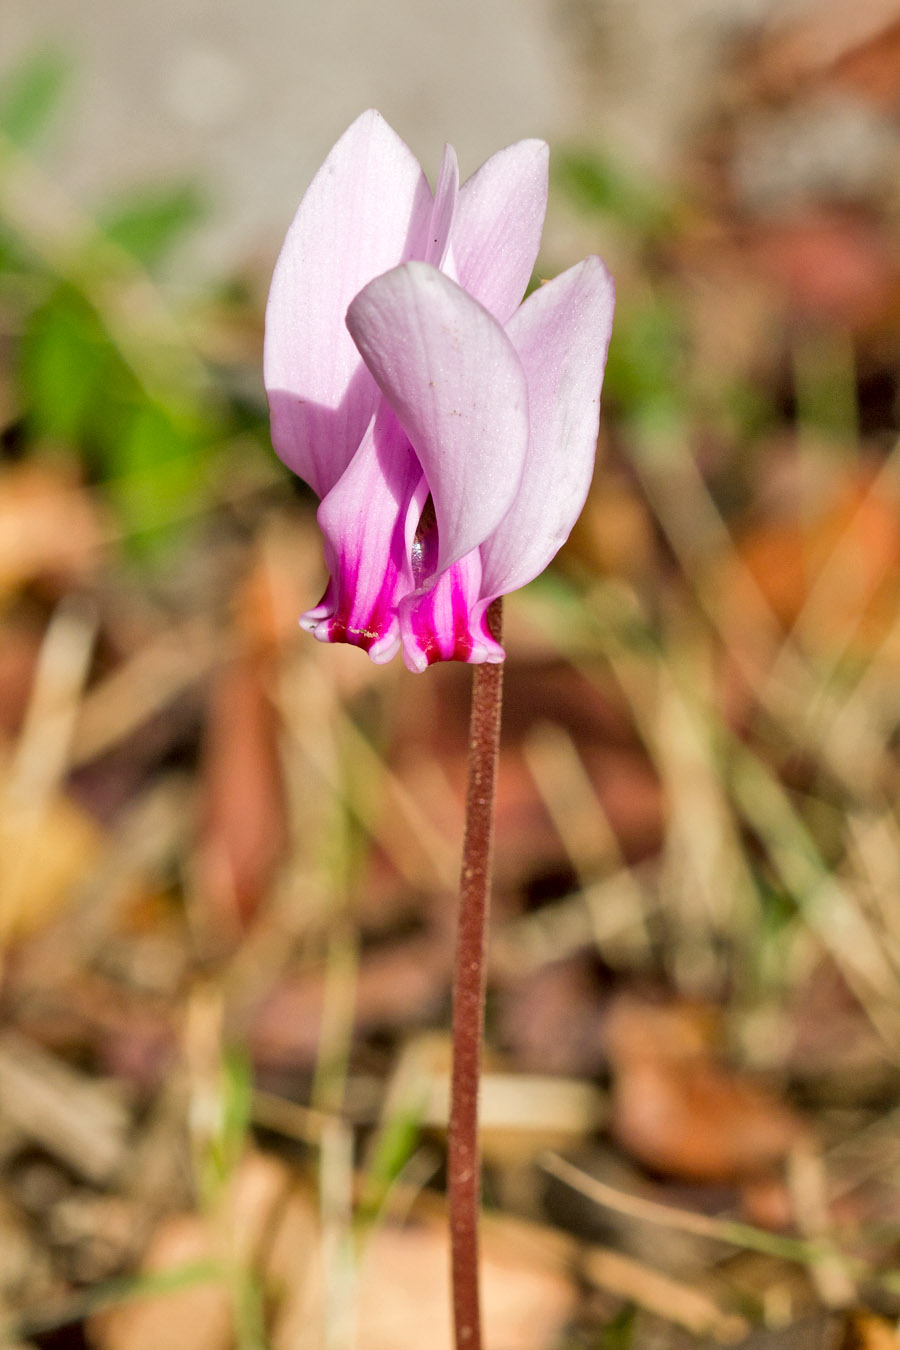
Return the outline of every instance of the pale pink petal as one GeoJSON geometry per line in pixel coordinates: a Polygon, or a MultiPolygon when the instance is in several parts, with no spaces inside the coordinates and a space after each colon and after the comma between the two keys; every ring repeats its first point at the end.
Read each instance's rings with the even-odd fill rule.
{"type": "Polygon", "coordinates": [[[285,240],[273,277],[266,315],[264,375],[270,406],[273,445],[283,461],[322,497],[333,486],[349,462],[374,411],[378,394],[347,332],[343,319],[350,301],[367,282],[406,259],[425,256],[433,197],[415,156],[375,110],[360,115],[333,148],[305,194],[285,240]]]}
{"type": "Polygon", "coordinates": [[[423,469],[433,501],[438,530],[437,570],[443,570],[484,540],[502,520],[518,491],[528,444],[528,398],[523,367],[504,331],[485,309],[433,266],[410,262],[372,281],[351,304],[346,321],[360,352],[409,437],[423,469]]]}
{"type": "Polygon", "coordinates": [[[485,627],[486,602],[480,600],[482,575],[480,551],[476,548],[441,573],[429,586],[408,596],[401,602],[399,610],[403,657],[408,668],[415,673],[422,672],[430,665],[443,660],[456,660],[474,663],[503,661],[504,651],[485,627]]]}
{"type": "Polygon", "coordinates": [[[494,155],[461,187],[451,235],[450,255],[446,270],[503,324],[512,315],[526,290],[538,253],[548,194],[548,146],[540,140],[523,140],[494,155]]]}
{"type": "Polygon", "coordinates": [[[301,617],[301,625],[322,641],[344,641],[363,648],[377,664],[391,660],[400,646],[397,604],[415,586],[410,559],[413,534],[428,492],[419,464],[392,411],[382,402],[347,470],[319,505],[318,516],[331,581],[321,603],[301,617]]]}
{"type": "Polygon", "coordinates": [[[452,146],[446,143],[444,150],[435,190],[434,202],[426,248],[423,260],[440,268],[446,255],[459,192],[459,173],[457,156],[452,146]]]}
{"type": "Polygon", "coordinates": [[[563,544],[582,509],[592,476],[598,430],[600,395],[614,308],[614,286],[600,258],[590,257],[535,291],[510,320],[506,328],[528,376],[531,440],[521,487],[509,512],[482,548],[483,570],[482,595],[491,598],[519,588],[539,574],[563,544]]]}

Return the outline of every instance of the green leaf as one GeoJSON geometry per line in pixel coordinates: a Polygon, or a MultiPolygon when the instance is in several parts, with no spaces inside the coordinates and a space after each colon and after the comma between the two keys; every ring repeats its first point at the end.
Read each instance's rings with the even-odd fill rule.
{"type": "Polygon", "coordinates": [[[375,1220],[392,1186],[400,1176],[416,1149],[420,1137],[424,1102],[417,1099],[403,1103],[384,1120],[376,1136],[358,1209],[358,1218],[365,1223],[375,1220]]]}
{"type": "Polygon", "coordinates": [[[38,1311],[18,1313],[0,1324],[0,1344],[7,1345],[81,1322],[94,1313],[140,1299],[165,1295],[211,1283],[224,1283],[230,1279],[230,1272],[222,1263],[214,1260],[201,1260],[170,1268],[128,1276],[101,1283],[60,1298],[56,1306],[52,1303],[38,1311]]]}
{"type": "Polygon", "coordinates": [[[633,1343],[636,1323],[636,1309],[631,1305],[627,1305],[604,1327],[600,1341],[600,1347],[604,1350],[629,1350],[633,1343]]]}
{"type": "MultiPolygon", "coordinates": [[[[252,1067],[246,1054],[235,1050],[226,1050],[220,1061],[214,1114],[208,1134],[198,1138],[199,1149],[196,1159],[201,1194],[207,1205],[214,1206],[225,1187],[231,1180],[245,1150],[252,1114],[252,1067]]],[[[252,1314],[254,1302],[251,1288],[237,1291],[250,1298],[245,1312],[252,1314]]]]}
{"type": "Polygon", "coordinates": [[[672,214],[671,206],[657,188],[643,184],[626,172],[611,158],[595,152],[571,151],[557,155],[554,164],[554,179],[557,186],[577,208],[588,214],[606,215],[641,234],[655,234],[668,226],[672,214]]]}
{"type": "Polygon", "coordinates": [[[4,76],[0,85],[0,128],[11,141],[23,148],[31,148],[46,133],[59,109],[71,72],[70,63],[57,47],[49,45],[34,50],[4,76]]]}
{"type": "Polygon", "coordinates": [[[139,404],[133,409],[127,429],[116,447],[115,473],[108,481],[109,492],[126,529],[137,548],[153,547],[154,539],[144,537],[180,524],[196,510],[200,501],[206,461],[199,428],[191,420],[177,416],[171,409],[147,402],[139,404]]]}
{"type": "Polygon", "coordinates": [[[91,311],[69,291],[60,288],[43,307],[33,313],[23,338],[19,371],[23,397],[32,434],[77,445],[82,439],[101,387],[107,358],[102,333],[91,311]]]}
{"type": "Polygon", "coordinates": [[[152,267],[162,262],[172,249],[206,214],[206,201],[194,183],[181,184],[136,190],[100,216],[100,223],[106,234],[145,266],[152,267]]]}
{"type": "Polygon", "coordinates": [[[687,396],[684,374],[684,337],[677,309],[663,297],[654,296],[641,303],[620,309],[615,332],[610,348],[604,383],[606,395],[615,399],[631,415],[666,421],[684,406],[687,396]]]}

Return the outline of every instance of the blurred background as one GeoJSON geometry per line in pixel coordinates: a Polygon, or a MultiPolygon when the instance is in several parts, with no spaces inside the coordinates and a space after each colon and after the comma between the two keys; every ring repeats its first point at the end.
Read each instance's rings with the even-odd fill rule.
{"type": "Polygon", "coordinates": [[[533,134],[551,141],[551,203],[538,277],[601,252],[619,291],[595,484],[582,520],[550,572],[506,604],[507,666],[484,1088],[486,1322],[488,1350],[896,1345],[900,1298],[900,473],[896,451],[900,341],[900,3],[896,0],[493,0],[489,3],[161,4],[2,0],[0,125],[0,1345],[57,1350],[395,1350],[450,1347],[444,1189],[449,1003],[470,671],[448,664],[419,677],[307,639],[295,621],[324,588],[314,502],[271,453],[261,379],[262,316],[271,268],[297,201],[327,150],[363,107],[377,106],[434,175],[444,140],[455,143],[466,175],[503,144],[533,134]]]}

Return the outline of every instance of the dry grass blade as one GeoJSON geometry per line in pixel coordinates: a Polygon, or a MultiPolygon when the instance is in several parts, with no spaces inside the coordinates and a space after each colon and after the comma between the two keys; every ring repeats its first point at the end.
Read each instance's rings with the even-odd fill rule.
{"type": "MultiPolygon", "coordinates": [[[[842,629],[840,644],[826,654],[817,653],[815,679],[822,693],[827,690],[835,673],[854,643],[873,595],[885,582],[893,559],[884,559],[883,567],[860,571],[857,560],[867,524],[867,509],[872,502],[885,497],[892,514],[896,513],[900,488],[900,445],[898,441],[871,480],[812,582],[804,604],[794,624],[789,641],[777,655],[767,678],[776,687],[783,679],[782,661],[792,662],[794,646],[806,651],[813,642],[816,630],[846,590],[848,574],[856,584],[853,620],[842,629]]],[[[831,699],[814,700],[807,710],[811,736],[827,728],[833,704],[831,699]]]]}
{"type": "Polygon", "coordinates": [[[640,954],[646,947],[646,918],[657,909],[655,896],[644,872],[634,868],[621,868],[610,876],[556,902],[543,906],[539,911],[511,921],[498,931],[492,945],[492,962],[497,969],[510,974],[523,974],[571,955],[593,943],[602,952],[623,951],[640,954]]]}
{"type": "Polygon", "coordinates": [[[660,866],[660,902],[670,927],[671,964],[677,987],[702,993],[724,978],[719,954],[725,942],[748,944],[758,912],[756,888],[746,863],[718,754],[719,726],[713,711],[711,653],[703,652],[702,675],[697,657],[689,661],[686,641],[680,669],[674,660],[659,669],[656,724],[653,735],[655,765],[662,781],[669,812],[660,866]]]}
{"type": "MultiPolygon", "coordinates": [[[[753,576],[734,546],[734,541],[693,458],[680,447],[644,447],[635,458],[641,480],[659,520],[691,584],[697,604],[713,625],[753,691],[758,704],[783,728],[788,738],[826,756],[829,770],[853,792],[859,790],[852,773],[830,737],[821,740],[821,727],[840,718],[843,702],[830,691],[791,634],[785,637],[777,618],[753,576]],[[705,560],[718,554],[729,559],[739,578],[742,604],[736,607],[730,592],[723,597],[711,583],[705,568],[705,560]],[[811,705],[818,710],[818,720],[811,726],[808,715],[811,705]]],[[[853,707],[858,720],[869,721],[860,702],[853,707]]]]}
{"type": "Polygon", "coordinates": [[[809,1270],[825,1307],[844,1308],[852,1306],[857,1301],[857,1291],[837,1250],[831,1247],[828,1234],[831,1227],[828,1197],[828,1183],[821,1155],[817,1150],[809,1148],[796,1148],[789,1159],[788,1179],[793,1208],[799,1230],[806,1237],[823,1242],[825,1248],[821,1258],[809,1270]]]}
{"type": "Polygon", "coordinates": [[[83,766],[116,746],[186,690],[194,686],[227,658],[227,645],[211,633],[205,625],[191,625],[184,629],[161,634],[124,662],[87,694],[80,707],[73,733],[71,761],[73,767],[83,766]]]}
{"type": "Polygon", "coordinates": [[[900,987],[878,935],[850,887],[839,879],[826,863],[783,787],[763,763],[735,739],[731,746],[733,794],[744,817],[759,834],[788,893],[794,898],[804,922],[819,937],[863,1004],[887,1051],[893,1055],[900,1021],[900,987]]]}
{"type": "Polygon", "coordinates": [[[280,687],[277,700],[294,743],[332,792],[350,807],[370,836],[382,846],[399,874],[413,885],[429,884],[444,889],[456,887],[458,859],[456,851],[436,828],[337,701],[320,668],[313,662],[307,662],[280,687]],[[342,768],[335,746],[340,746],[355,771],[349,777],[342,768]],[[330,716],[334,722],[334,738],[322,736],[322,729],[330,716]],[[321,709],[324,720],[310,717],[310,706],[321,709]]]}
{"type": "Polygon", "coordinates": [[[74,597],[59,604],[45,633],[24,723],[0,786],[0,946],[7,942],[28,909],[48,909],[74,879],[72,867],[66,860],[70,853],[80,860],[91,856],[93,831],[62,796],[60,787],[69,764],[71,742],[96,637],[97,619],[93,607],[74,597]],[[53,847],[62,848],[62,860],[54,860],[53,847]],[[57,829],[45,829],[51,818],[57,829]]]}
{"type": "Polygon", "coordinates": [[[103,1085],[78,1073],[54,1057],[30,1045],[12,1033],[6,1033],[0,1042],[0,1098],[3,1116],[24,1135],[40,1145],[79,1174],[97,1183],[109,1182],[120,1172],[127,1154],[130,1117],[127,1108],[103,1085]]]}
{"type": "Polygon", "coordinates": [[[6,810],[16,807],[40,811],[42,805],[58,786],[69,764],[70,750],[82,692],[94,646],[98,619],[92,605],[75,596],[59,604],[50,622],[42,644],[33,688],[21,734],[10,762],[5,788],[6,810]]]}
{"type": "MultiPolygon", "coordinates": [[[[546,722],[532,730],[523,747],[526,763],[580,882],[588,930],[599,950],[604,951],[608,941],[626,932],[632,960],[636,955],[635,948],[647,945],[644,898],[630,868],[623,865],[621,850],[606,813],[570,735],[562,729],[546,722]],[[615,904],[598,904],[590,897],[591,885],[598,873],[608,872],[611,866],[615,868],[615,904]],[[614,933],[609,932],[610,915],[615,915],[614,933]]],[[[608,878],[598,885],[609,887],[613,878],[608,878]]]]}
{"type": "Polygon", "coordinates": [[[735,1344],[744,1339],[751,1329],[747,1320],[738,1314],[724,1311],[711,1296],[663,1274],[635,1260],[608,1249],[594,1246],[588,1249],[582,1260],[582,1269],[589,1280],[616,1296],[686,1330],[699,1337],[711,1337],[721,1344],[735,1344]]]}
{"type": "Polygon", "coordinates": [[[657,1225],[737,1247],[741,1247],[805,1264],[819,1259],[824,1253],[818,1243],[768,1232],[738,1221],[717,1218],[677,1208],[620,1191],[606,1183],[593,1177],[553,1153],[542,1157],[541,1164],[546,1171],[599,1205],[639,1221],[657,1225]]]}

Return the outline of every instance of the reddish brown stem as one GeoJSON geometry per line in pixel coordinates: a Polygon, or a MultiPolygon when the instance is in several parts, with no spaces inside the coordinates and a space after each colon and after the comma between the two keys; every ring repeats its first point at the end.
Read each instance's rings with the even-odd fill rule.
{"type": "MultiPolygon", "coordinates": [[[[456,1350],[481,1350],[478,1250],[478,1223],[480,1204],[480,1159],[478,1139],[478,1094],[484,1019],[486,935],[490,900],[494,802],[502,700],[502,664],[480,664],[474,670],[469,749],[469,768],[453,995],[453,1061],[449,1135],[448,1180],[456,1350]]],[[[491,608],[488,620],[495,638],[500,639],[501,603],[498,599],[491,608]]]]}

